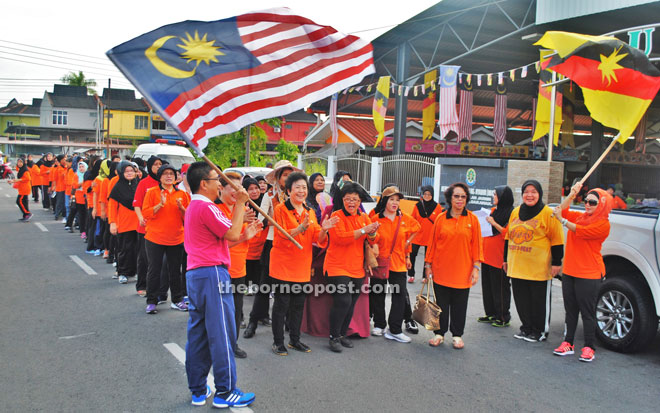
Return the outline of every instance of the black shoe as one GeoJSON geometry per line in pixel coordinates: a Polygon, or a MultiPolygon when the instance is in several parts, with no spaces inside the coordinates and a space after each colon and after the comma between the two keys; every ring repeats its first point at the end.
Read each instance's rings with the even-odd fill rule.
{"type": "Polygon", "coordinates": [[[286,348],[283,344],[279,345],[273,343],[272,347],[272,351],[277,355],[282,356],[287,356],[288,354],[288,352],[286,348]]]}
{"type": "Polygon", "coordinates": [[[115,260],[115,257],[114,256],[110,256],[106,259],[106,263],[109,264],[113,264],[115,260]]]}
{"type": "Polygon", "coordinates": [[[418,329],[417,323],[413,320],[410,320],[405,323],[406,328],[405,326],[406,331],[412,334],[418,334],[419,330],[418,329]]]}
{"type": "Polygon", "coordinates": [[[242,358],[240,359],[247,358],[247,353],[236,345],[235,344],[234,351],[234,356],[237,358],[242,358]]]}
{"type": "Polygon", "coordinates": [[[307,353],[311,352],[311,348],[305,344],[300,341],[295,341],[297,342],[289,342],[288,345],[289,348],[294,349],[301,352],[307,353]]]}
{"type": "Polygon", "coordinates": [[[484,316],[480,317],[476,320],[480,323],[489,323],[489,324],[493,322],[494,321],[494,317],[490,316],[484,316]]]}
{"type": "Polygon", "coordinates": [[[514,333],[514,338],[522,340],[525,340],[528,335],[528,334],[524,332],[522,330],[515,334],[514,333]]]}
{"type": "Polygon", "coordinates": [[[343,351],[341,343],[339,338],[330,338],[329,343],[329,344],[331,351],[338,353],[340,353],[343,351]]]}
{"type": "Polygon", "coordinates": [[[348,348],[353,348],[354,346],[351,340],[350,340],[345,336],[341,336],[339,339],[341,346],[348,348]]]}
{"type": "MultiPolygon", "coordinates": [[[[260,320],[259,321],[260,324],[264,326],[271,326],[271,319],[267,317],[260,320]]],[[[287,327],[288,329],[288,326],[287,327]]]]}
{"type": "Polygon", "coordinates": [[[257,323],[249,322],[243,334],[243,337],[247,339],[254,337],[257,327],[257,323]]]}
{"type": "Polygon", "coordinates": [[[546,340],[544,339],[546,338],[542,335],[538,333],[531,333],[527,335],[523,338],[523,339],[528,342],[538,342],[546,340]]]}

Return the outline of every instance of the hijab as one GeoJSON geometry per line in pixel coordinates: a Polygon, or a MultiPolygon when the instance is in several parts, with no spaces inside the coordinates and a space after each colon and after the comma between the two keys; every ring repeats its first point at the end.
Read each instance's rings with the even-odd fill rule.
{"type": "Polygon", "coordinates": [[[119,178],[111,192],[109,198],[113,199],[129,210],[134,210],[133,206],[133,202],[137,186],[138,179],[137,174],[137,169],[131,161],[121,161],[117,169],[119,178]],[[134,169],[136,173],[135,178],[129,181],[124,176],[124,172],[129,167],[134,169]]]}
{"type": "Polygon", "coordinates": [[[98,176],[104,179],[107,178],[110,173],[110,164],[111,160],[105,159],[100,162],[100,165],[98,171],[98,176]]]}
{"type": "Polygon", "coordinates": [[[159,159],[162,163],[162,159],[152,155],[147,161],[147,171],[148,175],[156,181],[159,182],[158,175],[153,173],[152,171],[152,167],[154,163],[159,159]]]}
{"type": "Polygon", "coordinates": [[[598,188],[589,191],[587,195],[591,194],[596,196],[599,202],[596,208],[592,214],[583,213],[576,220],[576,224],[583,225],[588,225],[601,220],[607,220],[610,212],[613,206],[613,197],[604,190],[598,188]]]}
{"type": "Polygon", "coordinates": [[[108,165],[109,168],[108,179],[112,179],[113,178],[117,175],[118,169],[118,162],[110,161],[108,165]]]}
{"type": "Polygon", "coordinates": [[[19,169],[17,174],[17,178],[20,179],[21,179],[26,172],[28,172],[28,167],[25,161],[21,158],[18,158],[22,160],[23,164],[19,169]]]}
{"type": "Polygon", "coordinates": [[[343,177],[348,175],[352,182],[352,177],[350,173],[344,170],[339,170],[334,175],[332,184],[329,191],[330,195],[334,200],[336,196],[340,193],[341,189],[340,183],[343,182],[343,177]]]}
{"type": "Polygon", "coordinates": [[[312,174],[309,178],[308,183],[308,193],[306,201],[308,206],[309,206],[318,212],[320,209],[317,199],[317,194],[324,191],[316,191],[313,186],[314,181],[320,176],[324,176],[322,174],[317,172],[312,174]]]}
{"type": "Polygon", "coordinates": [[[434,199],[434,191],[433,187],[429,185],[421,186],[421,191],[422,195],[427,191],[431,193],[431,201],[426,201],[422,198],[416,205],[419,215],[423,218],[429,218],[437,207],[437,203],[434,199]]]}
{"type": "MultiPolygon", "coordinates": [[[[258,187],[259,187],[259,183],[256,179],[246,175],[242,181],[242,185],[247,192],[248,188],[252,185],[256,185],[258,187]]],[[[259,197],[255,200],[252,201],[257,205],[261,205],[261,203],[263,199],[264,194],[260,192],[259,197]]],[[[254,206],[253,207],[251,203],[246,204],[258,214],[258,212],[254,206]]]]}
{"type": "Polygon", "coordinates": [[[545,205],[542,200],[543,192],[541,185],[538,181],[531,179],[524,182],[522,186],[521,193],[524,193],[526,187],[531,185],[536,189],[539,194],[539,199],[537,203],[533,206],[528,206],[523,202],[520,207],[519,214],[520,220],[525,221],[530,220],[541,212],[545,205]]]}
{"type": "Polygon", "coordinates": [[[79,182],[83,182],[84,178],[85,173],[86,174],[88,167],[87,163],[86,163],[82,160],[78,162],[76,166],[76,173],[78,177],[79,182]],[[82,165],[84,165],[85,172],[80,171],[80,167],[82,165]]]}
{"type": "Polygon", "coordinates": [[[47,160],[47,156],[48,154],[52,155],[52,153],[51,152],[47,152],[37,163],[38,167],[39,166],[43,165],[47,167],[52,167],[54,162],[54,160],[50,160],[50,161],[47,160]]]}
{"type": "MultiPolygon", "coordinates": [[[[495,192],[498,199],[498,203],[495,210],[491,214],[491,215],[497,224],[503,227],[507,226],[513,207],[514,199],[512,189],[505,185],[495,187],[495,192]]],[[[493,226],[493,235],[498,235],[500,232],[493,226]]]]}

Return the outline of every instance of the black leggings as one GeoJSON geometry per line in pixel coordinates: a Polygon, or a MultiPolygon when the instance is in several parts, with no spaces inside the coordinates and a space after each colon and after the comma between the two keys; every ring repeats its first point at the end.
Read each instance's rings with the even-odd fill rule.
{"type": "Polygon", "coordinates": [[[584,279],[562,274],[562,289],[565,312],[565,336],[564,340],[573,345],[578,321],[578,315],[581,315],[583,324],[584,336],[584,343],[585,347],[590,347],[594,350],[596,326],[596,309],[601,279],[584,279]]]}
{"type": "MultiPolygon", "coordinates": [[[[421,249],[422,245],[415,244],[413,243],[411,249],[412,247],[412,250],[410,256],[412,266],[411,267],[408,271],[408,276],[414,278],[415,276],[415,265],[416,259],[420,249],[421,249]]],[[[424,261],[428,247],[424,245],[424,256],[423,261],[424,261]]],[[[422,278],[426,278],[424,271],[422,269],[422,278]]]]}
{"type": "Polygon", "coordinates": [[[259,284],[260,287],[254,297],[253,305],[248,322],[255,324],[255,326],[258,321],[269,317],[269,289],[262,286],[267,285],[272,286],[273,282],[272,278],[269,275],[269,269],[270,251],[272,248],[272,240],[266,240],[265,242],[260,261],[261,265],[261,276],[259,284]]]}
{"type": "Polygon", "coordinates": [[[332,283],[336,289],[332,295],[333,301],[329,316],[330,328],[330,338],[338,338],[346,335],[352,318],[355,306],[360,294],[361,287],[364,282],[365,278],[354,278],[347,276],[333,276],[327,278],[329,283],[332,283]]]}
{"type": "Polygon", "coordinates": [[[453,337],[461,337],[464,332],[469,294],[470,288],[461,289],[448,287],[433,283],[434,290],[438,304],[442,311],[439,316],[440,326],[440,330],[434,330],[435,334],[444,335],[447,331],[451,332],[453,337]]]}
{"type": "Polygon", "coordinates": [[[482,263],[481,267],[482,271],[482,278],[481,278],[483,302],[485,315],[490,316],[497,320],[505,322],[509,322],[511,318],[510,311],[511,292],[510,281],[503,269],[495,267],[482,263]]]}
{"type": "Polygon", "coordinates": [[[157,304],[158,300],[159,290],[161,286],[160,278],[161,270],[163,263],[163,257],[165,256],[167,260],[169,271],[169,282],[172,303],[177,303],[183,300],[183,290],[180,271],[181,265],[183,244],[169,246],[157,244],[145,239],[145,244],[148,260],[147,289],[147,304],[157,304]]]}
{"type": "Polygon", "coordinates": [[[127,232],[118,233],[116,237],[118,241],[117,262],[117,271],[118,275],[123,275],[130,278],[136,274],[137,262],[137,231],[125,231],[127,232]]]}
{"type": "Polygon", "coordinates": [[[389,279],[384,279],[370,278],[371,287],[370,294],[371,311],[373,312],[374,327],[383,329],[388,325],[391,333],[399,335],[402,331],[402,324],[406,311],[406,298],[407,294],[406,283],[406,272],[395,272],[389,271],[389,279]],[[385,307],[386,289],[388,283],[392,285],[393,289],[391,299],[391,305],[389,315],[386,324],[385,315],[385,307]]]}
{"type": "Polygon", "coordinates": [[[272,313],[272,325],[273,339],[275,344],[280,345],[284,345],[284,332],[285,322],[289,329],[290,343],[297,343],[300,339],[300,332],[304,306],[307,295],[303,290],[306,283],[299,283],[279,281],[274,292],[274,301],[272,313]]]}
{"type": "Polygon", "coordinates": [[[537,334],[546,339],[549,332],[549,328],[551,312],[551,280],[544,281],[540,281],[512,278],[512,290],[518,314],[521,321],[521,332],[528,334],[537,334]]]}
{"type": "Polygon", "coordinates": [[[24,218],[30,214],[28,203],[28,195],[18,195],[16,200],[16,204],[17,204],[22,213],[24,218]]]}

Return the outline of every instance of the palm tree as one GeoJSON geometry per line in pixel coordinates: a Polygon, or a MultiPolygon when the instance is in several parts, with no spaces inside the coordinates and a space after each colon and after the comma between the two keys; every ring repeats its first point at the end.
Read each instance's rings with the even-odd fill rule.
{"type": "Polygon", "coordinates": [[[87,87],[88,93],[93,95],[97,92],[92,88],[98,84],[95,80],[86,78],[83,72],[79,71],[78,73],[70,72],[66,75],[61,78],[61,81],[69,85],[74,86],[82,86],[87,87]]]}

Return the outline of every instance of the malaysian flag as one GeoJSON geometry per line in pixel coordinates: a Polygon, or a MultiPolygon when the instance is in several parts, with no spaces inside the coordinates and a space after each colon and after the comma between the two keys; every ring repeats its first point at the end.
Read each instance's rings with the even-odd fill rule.
{"type": "Polygon", "coordinates": [[[113,48],[107,54],[112,61],[161,114],[175,127],[186,141],[199,152],[207,145],[209,138],[233,132],[246,125],[265,119],[284,115],[303,108],[314,102],[360,82],[365,76],[374,72],[372,46],[358,37],[343,34],[328,26],[321,26],[284,8],[275,8],[211,22],[186,21],[161,27],[113,48]]]}
{"type": "Polygon", "coordinates": [[[338,96],[336,92],[332,96],[330,105],[329,120],[332,137],[332,146],[336,148],[338,145],[338,137],[337,114],[337,106],[338,96]]]}
{"type": "Polygon", "coordinates": [[[493,130],[495,139],[495,143],[503,145],[506,138],[507,126],[506,128],[507,98],[507,88],[506,81],[502,78],[502,83],[498,83],[495,88],[494,120],[494,125],[493,130]]]}
{"type": "Polygon", "coordinates": [[[460,66],[450,66],[440,65],[440,85],[439,108],[439,119],[438,123],[440,131],[440,136],[442,140],[452,130],[458,133],[458,117],[456,111],[456,84],[457,76],[460,66]]]}
{"type": "Polygon", "coordinates": [[[471,81],[471,76],[468,76],[466,80],[461,84],[460,93],[459,121],[458,138],[458,144],[461,140],[466,139],[470,142],[471,141],[473,109],[473,85],[471,81]]]}

